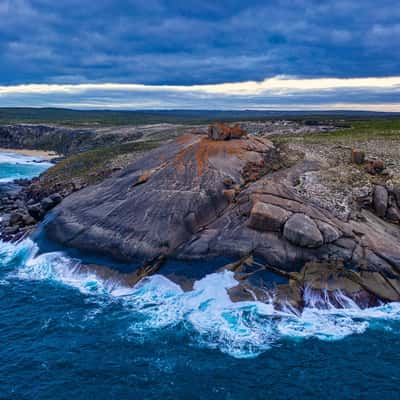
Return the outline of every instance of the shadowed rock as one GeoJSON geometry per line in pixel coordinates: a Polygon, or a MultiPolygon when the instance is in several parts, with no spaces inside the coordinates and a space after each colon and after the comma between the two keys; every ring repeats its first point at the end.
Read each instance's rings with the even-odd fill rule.
{"type": "Polygon", "coordinates": [[[398,207],[400,207],[400,187],[394,187],[392,193],[393,191],[393,195],[396,201],[398,207]]]}

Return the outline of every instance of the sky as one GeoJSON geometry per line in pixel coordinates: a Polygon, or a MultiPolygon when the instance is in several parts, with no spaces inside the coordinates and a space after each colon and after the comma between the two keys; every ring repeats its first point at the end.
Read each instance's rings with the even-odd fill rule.
{"type": "Polygon", "coordinates": [[[0,0],[0,106],[14,106],[131,109],[305,109],[360,109],[386,111],[400,111],[400,8],[397,0],[270,0],[257,1],[251,0],[140,0],[0,0]]]}

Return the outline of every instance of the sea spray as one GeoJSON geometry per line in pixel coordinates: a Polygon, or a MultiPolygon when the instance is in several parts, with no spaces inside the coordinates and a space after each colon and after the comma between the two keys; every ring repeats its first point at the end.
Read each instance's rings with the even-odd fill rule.
{"type": "MultiPolygon", "coordinates": [[[[373,308],[361,309],[350,299],[340,292],[335,292],[335,301],[331,303],[329,295],[323,293],[318,295],[305,289],[306,306],[299,316],[288,307],[281,310],[275,309],[272,302],[267,304],[255,301],[233,303],[230,299],[226,290],[237,285],[232,272],[228,271],[209,274],[194,283],[193,291],[185,292],[176,284],[163,276],[157,275],[145,278],[132,288],[117,282],[103,280],[94,273],[80,268],[80,261],[60,252],[38,254],[38,247],[32,240],[28,239],[16,244],[0,242],[0,264],[3,271],[7,271],[6,280],[12,283],[12,279],[25,280],[36,280],[65,285],[75,288],[81,293],[100,303],[117,301],[126,312],[141,316],[130,323],[129,335],[140,335],[146,332],[181,326],[186,330],[196,346],[214,348],[238,358],[248,358],[256,356],[284,340],[300,340],[310,338],[315,338],[326,341],[338,340],[350,335],[363,333],[371,326],[371,322],[378,321],[385,323],[373,324],[372,328],[387,328],[385,321],[400,319],[400,304],[392,303],[373,308]]],[[[94,316],[101,319],[104,316],[100,313],[94,316]]]]}

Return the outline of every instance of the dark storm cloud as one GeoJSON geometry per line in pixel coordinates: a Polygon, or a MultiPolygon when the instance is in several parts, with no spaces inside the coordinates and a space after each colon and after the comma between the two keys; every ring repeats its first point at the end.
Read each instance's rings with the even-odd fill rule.
{"type": "MultiPolygon", "coordinates": [[[[326,1],[314,0],[228,1],[132,0],[64,1],[42,0],[0,0],[0,56],[0,85],[16,85],[24,83],[64,83],[107,82],[183,85],[220,83],[263,79],[280,75],[306,77],[379,77],[399,75],[400,55],[400,12],[397,1],[391,0],[373,1],[326,1]]],[[[4,104],[4,96],[0,100],[0,105],[4,104]]]]}

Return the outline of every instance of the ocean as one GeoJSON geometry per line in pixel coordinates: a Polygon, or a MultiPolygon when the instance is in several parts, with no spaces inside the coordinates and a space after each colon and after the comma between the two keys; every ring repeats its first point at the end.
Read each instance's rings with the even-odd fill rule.
{"type": "MultiPolygon", "coordinates": [[[[192,291],[186,292],[163,276],[156,275],[141,282],[134,288],[127,288],[110,281],[104,281],[92,273],[82,273],[78,268],[80,261],[66,250],[46,252],[31,238],[15,244],[0,242],[0,399],[75,399],[236,399],[399,399],[400,359],[396,349],[400,344],[400,303],[394,303],[363,310],[339,292],[338,299],[344,307],[339,309],[328,303],[323,311],[314,307],[318,300],[309,295],[308,304],[302,314],[298,315],[290,309],[278,311],[272,305],[255,302],[232,303],[225,291],[237,283],[230,272],[210,273],[196,282],[192,291]]],[[[0,179],[4,182],[17,178],[32,177],[44,171],[49,166],[22,156],[0,154],[0,179]]],[[[204,261],[204,270],[210,270],[208,262],[204,261]]]]}
{"type": "Polygon", "coordinates": [[[27,178],[32,178],[38,175],[43,172],[51,166],[50,162],[46,162],[38,157],[34,157],[17,154],[9,153],[0,153],[0,183],[10,182],[16,179],[27,178]]]}

